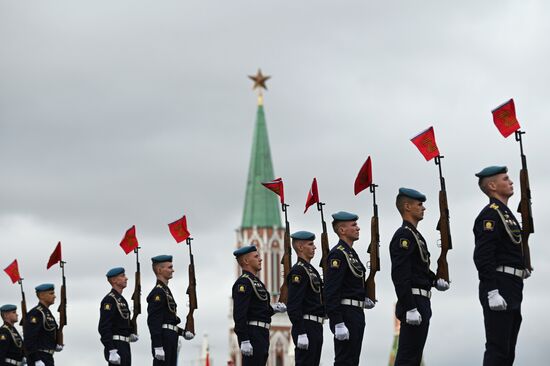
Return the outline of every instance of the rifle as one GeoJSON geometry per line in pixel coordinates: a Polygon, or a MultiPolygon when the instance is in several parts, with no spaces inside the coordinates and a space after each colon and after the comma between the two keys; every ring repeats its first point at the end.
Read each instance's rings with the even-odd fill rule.
{"type": "Polygon", "coordinates": [[[441,186],[439,194],[439,203],[440,217],[437,225],[436,230],[440,231],[440,246],[441,250],[440,255],[437,261],[438,265],[437,270],[436,277],[443,279],[449,283],[449,271],[447,259],[447,252],[452,249],[452,242],[450,228],[449,211],[448,206],[446,189],[444,177],[442,175],[441,160],[445,156],[437,155],[434,160],[439,169],[440,186],[441,186]]]}
{"type": "Polygon", "coordinates": [[[62,276],[61,297],[60,304],[57,311],[59,312],[59,324],[56,335],[56,341],[58,345],[64,345],[63,329],[66,324],[67,326],[67,316],[66,312],[67,308],[66,283],[66,278],[64,272],[64,266],[66,262],[60,260],[60,266],[62,270],[62,276]]]}
{"type": "Polygon", "coordinates": [[[284,253],[280,263],[283,265],[283,283],[280,288],[279,293],[279,301],[287,305],[288,299],[288,278],[287,278],[291,268],[291,251],[290,234],[290,230],[289,223],[287,217],[287,209],[288,205],[284,203],[282,205],[282,209],[285,215],[285,223],[284,246],[284,253]]]}
{"type": "Polygon", "coordinates": [[[534,227],[531,204],[531,193],[529,181],[526,157],[525,153],[524,155],[521,135],[525,133],[525,132],[518,130],[515,133],[515,138],[520,144],[520,150],[522,165],[520,172],[520,178],[521,198],[517,212],[521,213],[522,223],[522,249],[524,260],[525,268],[532,272],[533,268],[531,264],[530,251],[528,243],[529,235],[534,232],[534,227]]]}
{"type": "Polygon", "coordinates": [[[189,247],[189,251],[190,263],[188,269],[189,281],[189,285],[187,289],[186,293],[189,297],[189,311],[186,318],[185,331],[188,331],[195,335],[195,329],[193,313],[198,308],[196,290],[196,282],[194,260],[191,247],[191,241],[194,238],[188,237],[186,240],[186,242],[189,247]]]}
{"type": "Polygon", "coordinates": [[[19,285],[20,285],[22,298],[21,303],[21,319],[19,325],[22,326],[24,325],[26,320],[27,308],[25,294],[23,288],[23,280],[21,277],[18,281],[19,285]]]}
{"type": "Polygon", "coordinates": [[[380,264],[379,247],[380,245],[379,228],[378,207],[376,203],[375,189],[379,185],[371,184],[369,188],[370,191],[373,195],[373,215],[371,219],[371,241],[367,251],[370,255],[369,266],[369,275],[365,282],[367,297],[376,303],[376,295],[375,276],[377,271],[380,271],[380,264]]]}
{"type": "Polygon", "coordinates": [[[138,335],[137,319],[141,312],[141,278],[139,256],[139,251],[140,247],[139,246],[134,249],[134,253],[136,254],[136,265],[135,280],[135,284],[134,291],[131,298],[133,302],[133,314],[130,323],[131,323],[132,333],[138,335]]]}
{"type": "Polygon", "coordinates": [[[326,279],[328,268],[328,254],[330,250],[329,247],[327,228],[323,213],[323,206],[326,203],[317,202],[317,208],[321,215],[322,226],[321,243],[322,253],[322,257],[319,265],[323,270],[323,278],[326,279]]]}

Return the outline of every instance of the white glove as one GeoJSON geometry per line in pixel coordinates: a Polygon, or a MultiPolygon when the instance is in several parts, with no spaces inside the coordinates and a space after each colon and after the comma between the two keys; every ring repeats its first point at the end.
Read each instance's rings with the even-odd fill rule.
{"type": "Polygon", "coordinates": [[[64,346],[62,345],[57,344],[55,348],[55,352],[60,352],[62,351],[64,346]]]}
{"type": "Polygon", "coordinates": [[[366,297],[365,296],[364,309],[371,309],[375,307],[375,302],[373,302],[370,298],[366,297]]]}
{"type": "Polygon", "coordinates": [[[298,335],[297,344],[297,348],[300,349],[307,350],[309,346],[309,342],[307,334],[303,333],[305,334],[302,334],[298,335]]]}
{"type": "Polygon", "coordinates": [[[530,270],[526,269],[525,268],[524,273],[523,279],[526,279],[530,277],[532,273],[530,270]]]}
{"type": "Polygon", "coordinates": [[[445,280],[440,278],[441,279],[437,279],[435,286],[438,291],[445,291],[449,289],[450,288],[450,284],[445,280]]]}
{"type": "Polygon", "coordinates": [[[119,365],[121,364],[121,358],[119,354],[117,349],[113,349],[109,351],[109,357],[108,362],[112,364],[119,365]]]}
{"type": "Polygon", "coordinates": [[[35,366],[45,366],[44,362],[39,360],[40,361],[36,361],[35,363],[35,366]]]}
{"type": "Polygon", "coordinates": [[[22,364],[22,366],[27,366],[27,359],[24,357],[23,357],[21,362],[22,364]]]}
{"type": "Polygon", "coordinates": [[[139,336],[136,334],[130,334],[129,339],[130,342],[133,343],[138,341],[139,340],[139,336]]]}
{"type": "Polygon", "coordinates": [[[417,308],[415,308],[406,312],[406,323],[412,325],[420,325],[422,321],[422,318],[420,313],[418,312],[417,308]]]}
{"type": "Polygon", "coordinates": [[[156,347],[158,348],[154,348],[154,358],[160,361],[164,361],[165,359],[165,353],[163,347],[156,347]]]}
{"type": "Polygon", "coordinates": [[[249,340],[248,340],[241,342],[241,347],[240,345],[241,351],[243,356],[252,356],[253,354],[253,348],[249,340]]]}
{"type": "Polygon", "coordinates": [[[340,341],[347,340],[349,340],[349,331],[344,322],[343,322],[335,325],[335,338],[340,341]]]}
{"type": "Polygon", "coordinates": [[[488,300],[490,309],[496,311],[501,311],[506,310],[507,306],[507,304],[504,298],[499,294],[499,289],[494,289],[496,290],[489,291],[488,294],[488,300]]]}
{"type": "Polygon", "coordinates": [[[286,305],[285,304],[281,302],[276,302],[278,303],[271,304],[271,306],[275,313],[283,313],[287,311],[286,305]]]}
{"type": "Polygon", "coordinates": [[[185,337],[183,338],[187,340],[191,340],[193,339],[195,335],[192,333],[188,331],[184,331],[183,337],[185,337]]]}

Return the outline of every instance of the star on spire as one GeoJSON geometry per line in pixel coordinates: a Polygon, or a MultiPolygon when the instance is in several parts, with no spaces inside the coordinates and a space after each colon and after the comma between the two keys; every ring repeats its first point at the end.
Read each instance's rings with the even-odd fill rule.
{"type": "Polygon", "coordinates": [[[270,76],[264,76],[261,71],[261,69],[258,69],[257,75],[253,76],[249,75],[248,78],[255,82],[254,83],[253,90],[259,89],[259,93],[261,94],[262,93],[262,89],[267,90],[266,81],[272,77],[270,76]]]}

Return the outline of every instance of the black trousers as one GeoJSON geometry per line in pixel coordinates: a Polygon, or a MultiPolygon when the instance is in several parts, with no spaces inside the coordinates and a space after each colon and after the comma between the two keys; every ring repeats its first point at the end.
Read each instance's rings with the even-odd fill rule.
{"type": "Polygon", "coordinates": [[[248,332],[250,339],[251,344],[253,348],[253,356],[242,356],[242,366],[266,366],[267,360],[269,353],[269,330],[258,326],[248,325],[248,332]]]}
{"type": "Polygon", "coordinates": [[[41,360],[45,365],[46,366],[53,366],[55,365],[53,355],[51,355],[51,354],[38,351],[36,354],[38,356],[32,361],[33,363],[32,364],[33,366],[35,361],[41,360]]]}
{"type": "Polygon", "coordinates": [[[154,349],[152,350],[153,356],[153,366],[176,366],[178,353],[177,349],[178,345],[178,333],[174,331],[167,329],[163,329],[162,337],[163,347],[165,354],[165,360],[161,361],[154,358],[154,349]]]}
{"type": "MultiPolygon", "coordinates": [[[[120,357],[121,357],[121,361],[120,365],[123,366],[131,366],[131,355],[130,344],[127,342],[119,341],[115,340],[113,342],[117,350],[120,357]]],[[[109,350],[105,349],[104,351],[105,359],[108,361],[109,357],[109,350]]],[[[113,364],[108,362],[108,364],[109,365],[113,365],[113,364]]]]}
{"type": "Polygon", "coordinates": [[[422,359],[423,350],[425,345],[428,334],[430,320],[432,315],[431,308],[431,304],[429,299],[425,297],[417,295],[413,295],[417,305],[417,309],[421,315],[422,320],[420,325],[411,325],[406,323],[406,312],[400,319],[401,322],[398,348],[394,366],[420,366],[422,359]]]}
{"type": "Polygon", "coordinates": [[[486,340],[483,366],[512,366],[515,358],[515,349],[522,319],[521,310],[520,308],[512,310],[500,311],[493,311],[487,306],[483,306],[486,340]]]}
{"type": "MultiPolygon", "coordinates": [[[[295,347],[295,366],[316,366],[320,364],[321,353],[323,341],[323,327],[320,323],[306,319],[304,322],[304,326],[309,342],[308,350],[303,350],[295,347]]],[[[296,346],[299,334],[292,327],[292,338],[296,346]]]]}
{"type": "MultiPolygon", "coordinates": [[[[350,333],[348,340],[340,341],[334,338],[335,357],[334,366],[342,366],[346,365],[355,366],[359,365],[359,361],[364,333],[365,323],[365,318],[363,309],[354,306],[342,305],[342,314],[344,322],[350,333]]],[[[333,333],[335,325],[331,322],[330,326],[333,333]]]]}

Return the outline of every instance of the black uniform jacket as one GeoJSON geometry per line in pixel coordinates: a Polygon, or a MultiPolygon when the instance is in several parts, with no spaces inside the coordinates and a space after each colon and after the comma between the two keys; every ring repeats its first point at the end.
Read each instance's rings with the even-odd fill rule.
{"type": "Polygon", "coordinates": [[[253,274],[247,271],[243,271],[242,275],[237,279],[232,288],[233,308],[233,317],[235,325],[234,329],[240,343],[246,340],[250,340],[247,321],[259,321],[267,323],[271,323],[271,317],[274,313],[270,303],[270,295],[261,280],[253,274]]]}
{"type": "Polygon", "coordinates": [[[148,307],[148,316],[147,321],[151,336],[152,344],[152,348],[162,347],[162,331],[163,333],[162,324],[176,325],[180,323],[181,321],[177,314],[177,306],[170,289],[165,284],[158,280],[156,285],[147,297],[148,307]]]}
{"type": "Polygon", "coordinates": [[[338,244],[332,248],[328,255],[328,269],[325,281],[326,312],[332,324],[337,324],[343,322],[343,318],[342,313],[343,309],[341,303],[341,299],[349,299],[361,301],[365,301],[366,294],[365,281],[365,274],[366,270],[355,250],[341,239],[338,244]]]}
{"type": "Polygon", "coordinates": [[[424,238],[411,223],[404,221],[402,225],[395,233],[390,243],[390,254],[392,265],[391,274],[398,300],[396,306],[396,315],[399,319],[404,313],[417,307],[415,300],[412,293],[412,288],[424,289],[429,291],[433,287],[436,275],[430,270],[430,255],[424,238]]]}
{"type": "Polygon", "coordinates": [[[325,318],[325,311],[323,301],[323,283],[318,271],[309,263],[299,257],[297,262],[291,269],[288,275],[289,292],[287,308],[287,313],[297,334],[304,334],[305,332],[303,315],[312,315],[325,318]]]}
{"type": "Polygon", "coordinates": [[[24,355],[22,345],[23,347],[23,341],[19,333],[16,328],[12,326],[7,324],[3,324],[0,328],[0,365],[3,365],[5,359],[9,359],[17,361],[21,361],[24,355]]]}
{"type": "Polygon", "coordinates": [[[476,219],[473,228],[475,240],[474,259],[480,282],[480,299],[483,304],[487,304],[487,292],[496,289],[506,300],[510,309],[519,307],[522,301],[523,279],[513,275],[496,271],[497,266],[507,266],[519,269],[524,269],[521,241],[521,226],[509,208],[499,200],[491,197],[489,205],[485,206],[476,219]]]}
{"type": "Polygon", "coordinates": [[[56,349],[56,334],[58,327],[54,317],[48,308],[40,304],[39,304],[27,313],[26,320],[23,328],[24,338],[24,346],[28,356],[28,362],[34,362],[41,359],[35,354],[39,350],[45,350],[52,351],[56,349]]]}
{"type": "Polygon", "coordinates": [[[111,350],[116,348],[113,342],[113,336],[116,335],[127,337],[131,334],[130,313],[128,304],[125,298],[115,290],[113,288],[103,299],[101,302],[98,330],[101,336],[101,340],[106,350],[111,350]]]}

